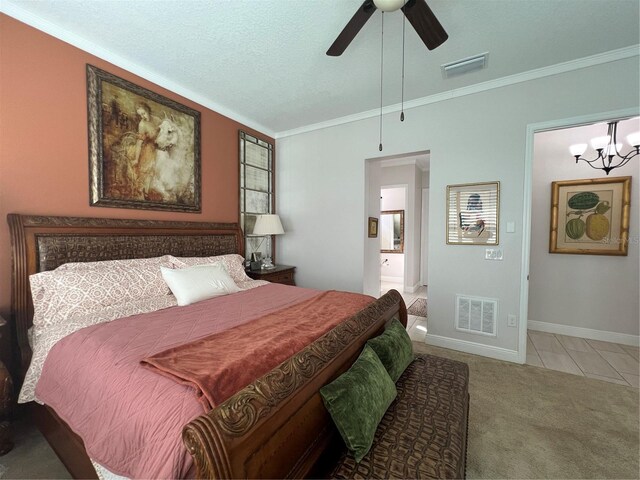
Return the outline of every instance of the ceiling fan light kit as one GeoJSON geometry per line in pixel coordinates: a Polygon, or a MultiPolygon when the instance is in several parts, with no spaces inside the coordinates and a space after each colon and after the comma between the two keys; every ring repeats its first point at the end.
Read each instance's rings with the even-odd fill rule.
{"type": "Polygon", "coordinates": [[[328,56],[340,56],[345,50],[365,24],[377,9],[390,12],[401,9],[405,16],[429,50],[435,49],[447,40],[448,35],[438,20],[424,0],[365,0],[338,36],[327,52],[328,56]]]}
{"type": "Polygon", "coordinates": [[[384,13],[396,11],[401,9],[404,15],[403,21],[402,44],[402,109],[399,121],[404,122],[404,80],[405,20],[409,20],[418,35],[429,50],[435,49],[448,39],[448,35],[438,20],[424,0],[365,0],[337,37],[326,53],[330,56],[339,56],[343,53],[377,8],[382,13],[381,52],[381,70],[380,87],[381,93],[380,116],[380,136],[379,151],[383,150],[382,139],[382,97],[384,37],[384,13]]]}
{"type": "Polygon", "coordinates": [[[373,0],[374,3],[377,9],[386,12],[392,12],[397,10],[401,8],[406,4],[406,0],[373,0]]]}
{"type": "Polygon", "coordinates": [[[586,150],[588,145],[585,143],[571,145],[569,149],[571,154],[575,157],[576,163],[583,161],[588,164],[591,168],[603,170],[608,175],[611,170],[621,167],[627,164],[631,159],[640,154],[640,132],[636,132],[632,133],[627,136],[627,142],[633,148],[628,153],[624,155],[619,152],[622,147],[622,143],[617,143],[617,125],[619,120],[608,122],[608,131],[606,136],[595,137],[591,141],[593,149],[596,150],[596,157],[590,160],[582,157],[586,150]]]}

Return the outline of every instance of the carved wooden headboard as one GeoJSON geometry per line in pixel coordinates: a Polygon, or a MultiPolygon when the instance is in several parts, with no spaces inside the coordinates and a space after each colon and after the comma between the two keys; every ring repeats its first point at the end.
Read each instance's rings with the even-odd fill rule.
{"type": "Polygon", "coordinates": [[[28,342],[27,331],[32,326],[33,308],[28,275],[54,269],[65,263],[155,257],[167,254],[178,256],[207,256],[237,253],[244,254],[243,236],[238,223],[218,223],[163,221],[21,215],[9,214],[7,218],[10,228],[12,255],[12,281],[11,314],[17,339],[21,380],[26,372],[32,353],[28,342]]]}

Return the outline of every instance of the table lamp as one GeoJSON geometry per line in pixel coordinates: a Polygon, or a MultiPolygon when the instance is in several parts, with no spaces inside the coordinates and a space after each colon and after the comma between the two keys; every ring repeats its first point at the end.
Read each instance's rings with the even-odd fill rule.
{"type": "MultiPolygon", "coordinates": [[[[278,215],[276,214],[264,214],[262,215],[258,215],[253,230],[253,235],[259,235],[263,237],[255,251],[259,250],[264,240],[264,237],[270,235],[279,235],[285,233],[278,215]]],[[[268,257],[261,266],[261,268],[269,269],[276,267],[272,263],[270,257],[268,257]]],[[[255,261],[252,261],[251,268],[252,270],[256,269],[254,265],[255,261]]]]}

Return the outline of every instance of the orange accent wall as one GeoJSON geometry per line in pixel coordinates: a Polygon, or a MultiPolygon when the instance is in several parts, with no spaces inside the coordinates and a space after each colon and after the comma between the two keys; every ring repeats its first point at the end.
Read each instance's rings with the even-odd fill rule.
{"type": "Polygon", "coordinates": [[[268,141],[273,139],[171,92],[5,15],[0,14],[0,313],[7,318],[10,308],[10,283],[11,273],[10,242],[6,217],[7,213],[169,220],[237,222],[239,217],[238,160],[238,130],[242,129],[268,141]],[[202,214],[93,207],[89,206],[89,189],[86,72],[86,63],[91,64],[186,105],[201,112],[202,214]]]}

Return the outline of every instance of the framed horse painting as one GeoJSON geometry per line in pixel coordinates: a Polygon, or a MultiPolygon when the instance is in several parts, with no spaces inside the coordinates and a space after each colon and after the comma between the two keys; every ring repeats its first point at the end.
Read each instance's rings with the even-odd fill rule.
{"type": "Polygon", "coordinates": [[[109,73],[91,65],[87,65],[90,172],[90,204],[96,206],[193,212],[201,212],[200,112],[109,73]]]}

